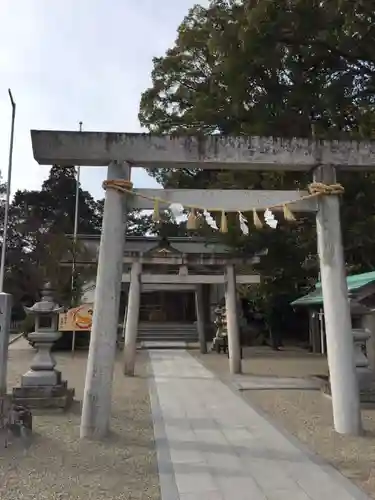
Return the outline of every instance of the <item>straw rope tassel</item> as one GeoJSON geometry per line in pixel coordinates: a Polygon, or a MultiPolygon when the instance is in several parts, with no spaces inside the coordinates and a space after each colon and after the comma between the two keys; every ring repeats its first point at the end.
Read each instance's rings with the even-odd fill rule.
{"type": "Polygon", "coordinates": [[[160,216],[159,201],[155,199],[154,202],[154,209],[152,217],[152,220],[156,222],[159,222],[161,217],[160,216]]]}
{"type": "Polygon", "coordinates": [[[284,217],[286,221],[296,221],[296,219],[294,215],[288,206],[289,205],[284,204],[283,207],[283,211],[284,217]]]}
{"type": "Polygon", "coordinates": [[[228,231],[228,222],[227,217],[225,211],[222,211],[221,217],[220,232],[223,233],[227,233],[228,231]]]}
{"type": "Polygon", "coordinates": [[[257,229],[261,229],[263,226],[263,225],[255,209],[253,209],[253,221],[254,225],[257,229]]]}
{"type": "Polygon", "coordinates": [[[191,209],[190,213],[189,213],[186,226],[188,230],[196,230],[198,227],[198,223],[195,209],[191,209]]]}
{"type": "MultiPolygon", "coordinates": [[[[310,184],[308,187],[309,194],[299,197],[294,200],[290,200],[281,205],[276,205],[268,207],[269,210],[282,208],[285,220],[290,221],[297,221],[289,206],[299,202],[317,198],[323,196],[342,195],[346,189],[339,183],[334,184],[314,183],[310,184]]],[[[121,193],[125,193],[145,199],[154,202],[154,212],[152,217],[154,221],[161,222],[161,215],[159,209],[159,203],[171,206],[170,201],[159,198],[148,197],[147,195],[133,191],[133,184],[129,181],[122,179],[112,179],[103,181],[103,189],[113,189],[121,193]]],[[[212,228],[217,229],[216,222],[208,211],[203,207],[191,208],[187,221],[187,229],[194,230],[200,226],[202,218],[196,214],[197,210],[203,212],[207,222],[212,228]]],[[[228,222],[226,213],[222,210],[221,219],[221,223],[220,232],[228,232],[228,222]]],[[[252,209],[254,226],[259,229],[264,226],[255,209],[252,209]]],[[[220,208],[215,211],[220,211],[220,208]]]]}

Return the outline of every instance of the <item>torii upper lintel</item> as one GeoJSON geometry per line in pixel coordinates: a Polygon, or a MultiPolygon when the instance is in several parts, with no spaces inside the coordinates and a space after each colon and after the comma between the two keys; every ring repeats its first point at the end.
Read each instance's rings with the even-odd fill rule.
{"type": "Polygon", "coordinates": [[[31,135],[34,158],[40,164],[48,165],[57,164],[63,166],[75,165],[88,166],[106,166],[112,161],[126,161],[134,167],[161,168],[184,168],[229,169],[271,171],[275,170],[288,171],[307,171],[318,164],[327,164],[349,170],[375,169],[375,142],[337,141],[318,141],[296,138],[289,139],[268,137],[231,137],[214,135],[203,138],[193,137],[174,137],[135,133],[57,131],[31,130],[31,135]]]}

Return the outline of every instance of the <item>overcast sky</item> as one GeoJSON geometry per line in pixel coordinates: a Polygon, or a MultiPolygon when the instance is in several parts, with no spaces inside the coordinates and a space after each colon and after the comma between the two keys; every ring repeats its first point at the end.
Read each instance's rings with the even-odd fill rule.
{"type": "MultiPolygon", "coordinates": [[[[175,40],[177,27],[195,2],[191,0],[0,0],[0,170],[5,181],[7,175],[8,153],[11,110],[7,89],[11,88],[17,104],[12,186],[12,192],[18,189],[37,189],[48,175],[48,167],[38,165],[33,159],[30,138],[30,129],[48,129],[71,130],[78,129],[81,120],[84,130],[128,132],[141,132],[137,117],[141,92],[149,86],[153,57],[163,55],[175,40]]],[[[96,197],[102,197],[101,182],[105,176],[103,169],[86,167],[82,169],[82,185],[96,197]]],[[[153,187],[156,182],[138,168],[132,179],[138,187],[153,187]]],[[[203,0],[197,3],[208,3],[203,0]]]]}

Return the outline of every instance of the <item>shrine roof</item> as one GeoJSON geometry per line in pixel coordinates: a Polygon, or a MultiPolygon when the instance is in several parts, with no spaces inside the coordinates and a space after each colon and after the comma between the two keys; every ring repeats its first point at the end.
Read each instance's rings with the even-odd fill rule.
{"type": "MultiPolygon", "coordinates": [[[[175,254],[224,254],[233,253],[233,249],[217,240],[213,239],[208,240],[205,238],[193,236],[189,237],[167,237],[168,247],[168,253],[175,254]]],[[[163,248],[160,244],[163,242],[163,238],[156,236],[126,236],[124,253],[145,253],[149,254],[163,248]]],[[[98,246],[100,241],[100,235],[77,235],[77,239],[90,245],[98,246]]],[[[72,235],[67,236],[72,238],[72,235]]]]}
{"type": "MultiPolygon", "coordinates": [[[[362,273],[361,274],[353,275],[347,277],[347,285],[349,296],[353,293],[358,292],[367,286],[375,283],[375,272],[362,273]]],[[[312,306],[323,305],[323,299],[322,286],[319,281],[315,286],[315,290],[306,295],[299,298],[291,303],[292,306],[312,306]]]]}

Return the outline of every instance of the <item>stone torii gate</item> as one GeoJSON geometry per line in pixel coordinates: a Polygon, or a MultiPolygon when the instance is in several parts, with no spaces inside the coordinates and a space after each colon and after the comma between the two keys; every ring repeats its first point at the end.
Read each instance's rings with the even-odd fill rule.
{"type": "MultiPolygon", "coordinates": [[[[201,353],[207,353],[207,346],[203,322],[204,318],[202,284],[225,284],[227,280],[226,276],[232,276],[235,281],[234,287],[229,291],[237,301],[236,284],[260,284],[260,276],[256,274],[234,274],[234,266],[251,266],[260,262],[260,256],[255,256],[248,258],[238,258],[228,255],[219,255],[215,252],[210,254],[184,255],[178,255],[158,254],[158,256],[136,255],[127,258],[131,264],[130,273],[123,274],[122,281],[130,283],[128,297],[128,303],[125,326],[124,353],[124,375],[134,376],[141,294],[141,287],[145,284],[172,285],[176,284],[183,285],[195,285],[195,298],[198,333],[201,353]],[[179,267],[179,274],[148,274],[142,269],[148,265],[166,267],[179,267]],[[211,273],[189,274],[189,267],[195,267],[201,265],[211,273]],[[225,274],[214,274],[214,267],[223,268],[225,274]]],[[[237,319],[237,306],[229,310],[236,313],[232,318],[231,327],[228,337],[230,357],[229,362],[230,372],[234,374],[241,373],[241,360],[239,334],[239,327],[237,319]]]]}
{"type": "MultiPolygon", "coordinates": [[[[347,170],[375,169],[375,143],[314,141],[295,139],[290,140],[269,138],[231,138],[212,136],[202,139],[192,137],[184,138],[138,134],[91,132],[39,131],[31,132],[34,157],[39,164],[52,165],[108,166],[107,180],[130,180],[130,167],[168,168],[239,169],[266,171],[314,171],[314,180],[329,185],[335,184],[336,167],[347,170]]],[[[347,434],[360,434],[361,423],[358,388],[354,363],[354,354],[341,233],[339,203],[338,195],[330,195],[292,205],[295,211],[316,210],[318,246],[324,304],[329,368],[330,372],[334,425],[337,432],[347,434]]],[[[114,189],[106,189],[97,277],[94,316],[87,368],[81,425],[81,437],[103,437],[109,430],[112,379],[114,366],[117,320],[122,271],[127,202],[130,197],[114,189]]],[[[304,192],[260,191],[232,191],[193,190],[189,191],[163,191],[163,198],[192,205],[197,201],[208,208],[214,204],[227,212],[252,209],[262,209],[305,196],[304,192]]],[[[235,274],[233,266],[227,277],[228,337],[236,333],[235,294],[235,274]]]]}

